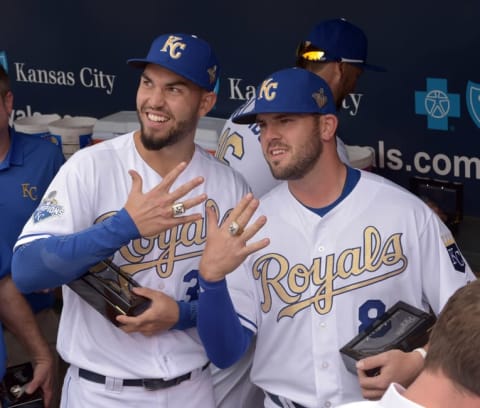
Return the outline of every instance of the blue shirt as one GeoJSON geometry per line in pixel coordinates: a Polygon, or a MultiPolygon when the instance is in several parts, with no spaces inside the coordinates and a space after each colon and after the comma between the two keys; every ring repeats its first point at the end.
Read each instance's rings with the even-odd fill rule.
{"type": "MultiPolygon", "coordinates": [[[[0,164],[0,214],[2,220],[0,230],[0,278],[10,274],[12,253],[13,247],[23,227],[39,203],[51,181],[65,160],[60,148],[52,143],[39,137],[16,133],[10,128],[11,145],[6,157],[0,164]]],[[[54,294],[35,293],[26,296],[35,313],[47,307],[52,307],[54,300],[54,294]]]]}

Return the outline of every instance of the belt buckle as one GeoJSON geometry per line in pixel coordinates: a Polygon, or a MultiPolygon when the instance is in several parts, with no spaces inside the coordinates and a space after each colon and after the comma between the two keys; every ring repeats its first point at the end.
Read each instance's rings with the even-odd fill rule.
{"type": "Polygon", "coordinates": [[[149,391],[155,391],[160,389],[165,388],[165,381],[162,379],[142,379],[142,383],[143,387],[149,391]]]}

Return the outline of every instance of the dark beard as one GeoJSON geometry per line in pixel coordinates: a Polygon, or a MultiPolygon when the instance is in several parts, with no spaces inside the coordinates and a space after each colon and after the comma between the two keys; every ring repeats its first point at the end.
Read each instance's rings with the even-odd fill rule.
{"type": "Polygon", "coordinates": [[[297,180],[303,178],[315,165],[319,159],[323,149],[323,144],[320,138],[320,132],[318,128],[313,133],[307,145],[303,149],[301,153],[303,155],[296,157],[296,162],[289,166],[281,169],[276,168],[267,161],[271,172],[274,178],[280,180],[297,180]]]}
{"type": "Polygon", "coordinates": [[[162,148],[173,145],[182,140],[191,132],[192,128],[195,129],[197,123],[187,122],[189,121],[184,121],[179,123],[175,128],[171,129],[167,136],[162,139],[158,139],[151,137],[145,133],[143,124],[141,122],[141,126],[140,139],[142,144],[146,150],[155,151],[161,150],[162,148]]]}

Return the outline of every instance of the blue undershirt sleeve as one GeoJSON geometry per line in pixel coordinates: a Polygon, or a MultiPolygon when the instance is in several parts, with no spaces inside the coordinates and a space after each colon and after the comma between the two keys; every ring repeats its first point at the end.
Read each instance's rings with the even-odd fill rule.
{"type": "Polygon", "coordinates": [[[197,326],[197,316],[198,300],[193,300],[189,302],[181,301],[176,301],[179,308],[179,319],[177,322],[170,330],[183,330],[197,326]]]}
{"type": "Polygon", "coordinates": [[[197,328],[209,358],[218,368],[226,368],[232,365],[240,359],[249,347],[253,334],[254,333],[242,325],[236,313],[227,288],[226,280],[215,282],[206,282],[199,275],[200,291],[198,305],[197,328]]]}
{"type": "Polygon", "coordinates": [[[70,282],[84,274],[90,267],[114,254],[118,249],[127,244],[133,239],[139,238],[140,234],[134,222],[126,210],[122,209],[111,217],[80,232],[61,236],[53,236],[33,241],[17,248],[13,255],[12,262],[12,277],[19,290],[23,293],[28,293],[44,289],[51,289],[70,282]]]}

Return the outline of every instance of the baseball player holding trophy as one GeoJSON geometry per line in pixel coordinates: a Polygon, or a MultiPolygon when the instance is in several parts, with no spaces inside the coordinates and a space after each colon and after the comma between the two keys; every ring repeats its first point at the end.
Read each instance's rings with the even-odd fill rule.
{"type": "MultiPolygon", "coordinates": [[[[384,71],[383,68],[367,63],[368,45],[367,36],[361,28],[343,18],[335,18],[321,21],[313,26],[307,36],[297,47],[295,65],[306,69],[318,75],[327,81],[332,91],[337,109],[342,109],[342,104],[346,97],[355,90],[357,81],[364,71],[384,71]]],[[[244,176],[256,197],[260,197],[281,182],[273,177],[264,158],[259,141],[260,129],[256,123],[246,124],[233,123],[232,118],[240,112],[235,112],[224,124],[215,155],[244,176]]],[[[214,387],[219,408],[233,408],[257,406],[263,401],[263,392],[252,386],[248,379],[254,343],[242,359],[233,366],[220,371],[212,364],[214,387]],[[244,400],[244,406],[239,405],[239,400],[244,400]]],[[[336,139],[337,151],[342,162],[350,164],[347,148],[337,133],[336,139]]],[[[238,109],[249,110],[254,102],[254,97],[238,109]]]]}
{"type": "MultiPolygon", "coordinates": [[[[400,301],[417,311],[439,313],[453,291],[475,278],[448,229],[434,212],[418,198],[401,187],[378,175],[346,166],[338,157],[335,140],[338,121],[334,99],[327,82],[305,69],[291,68],[276,72],[267,77],[258,88],[252,108],[239,113],[233,120],[242,124],[257,123],[260,129],[260,144],[273,176],[284,181],[259,200],[249,194],[244,197],[220,226],[214,211],[207,210],[207,241],[200,265],[200,290],[198,317],[198,330],[210,358],[218,367],[227,367],[241,358],[255,335],[256,341],[251,380],[265,391],[265,407],[331,407],[363,398],[378,399],[392,381],[408,386],[423,368],[423,349],[407,351],[392,347],[356,361],[356,372],[349,371],[339,350],[360,334],[369,333],[371,325],[400,301]]],[[[418,318],[404,310],[398,326],[391,319],[375,333],[381,335],[414,323],[418,318]]]]}
{"type": "Polygon", "coordinates": [[[57,346],[62,358],[70,364],[62,392],[62,407],[211,407],[215,406],[208,360],[196,329],[196,303],[198,284],[198,266],[205,240],[205,207],[212,207],[220,218],[224,217],[249,189],[240,175],[193,142],[198,120],[211,110],[217,100],[214,90],[219,74],[219,64],[209,44],[196,36],[175,33],[162,35],[155,39],[146,58],[131,59],[127,63],[142,70],[137,95],[137,109],[141,129],[78,151],[67,161],[49,187],[41,203],[25,227],[17,242],[13,260],[13,278],[21,291],[29,292],[71,283],[63,288],[64,301],[57,346]],[[132,278],[128,280],[115,271],[117,267],[132,278]],[[147,304],[139,308],[138,297],[146,298],[147,304]]]}

